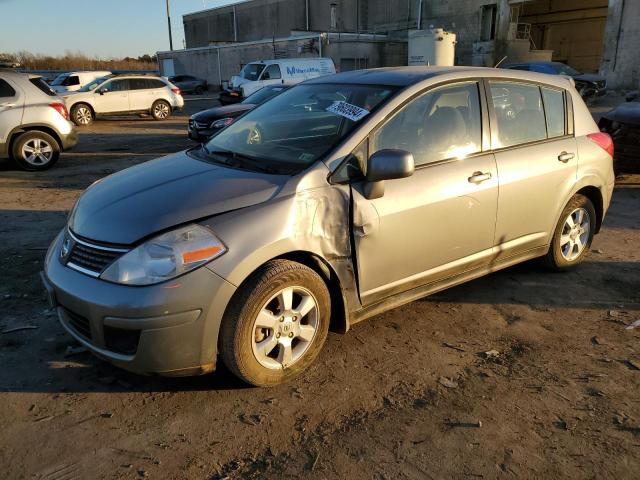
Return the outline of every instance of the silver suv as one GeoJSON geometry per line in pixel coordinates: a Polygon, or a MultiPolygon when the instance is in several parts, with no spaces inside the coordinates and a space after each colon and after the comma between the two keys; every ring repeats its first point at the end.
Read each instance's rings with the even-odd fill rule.
{"type": "Polygon", "coordinates": [[[97,115],[114,115],[148,113],[156,120],[166,120],[173,111],[180,109],[185,105],[180,89],[161,77],[136,74],[138,75],[120,75],[108,76],[97,79],[75,92],[70,92],[63,96],[70,113],[72,121],[79,126],[85,126],[91,124],[97,115]]]}
{"type": "Polygon", "coordinates": [[[44,282],[60,320],[69,333],[102,358],[135,372],[186,375],[214,370],[218,356],[241,378],[254,385],[273,385],[297,375],[312,363],[325,341],[330,326],[343,332],[359,321],[421,297],[526,260],[542,257],[551,269],[567,269],[582,263],[607,211],[614,186],[611,138],[597,127],[570,78],[501,69],[419,67],[348,72],[304,82],[261,104],[198,147],[121,171],[94,184],[80,198],[46,256],[44,282]]]}
{"type": "Polygon", "coordinates": [[[62,100],[39,76],[16,72],[12,70],[0,69],[0,158],[12,158],[23,170],[43,170],[51,167],[57,162],[62,151],[70,149],[77,143],[78,137],[73,125],[69,120],[69,115],[66,107],[62,100]]]}

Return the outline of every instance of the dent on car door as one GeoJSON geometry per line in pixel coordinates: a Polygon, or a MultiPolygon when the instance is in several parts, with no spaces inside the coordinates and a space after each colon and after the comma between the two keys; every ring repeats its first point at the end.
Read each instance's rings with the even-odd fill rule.
{"type": "Polygon", "coordinates": [[[436,88],[411,101],[380,128],[370,136],[368,152],[359,154],[361,158],[383,149],[400,149],[412,152],[417,167],[412,177],[386,181],[384,196],[370,200],[364,197],[362,183],[353,185],[354,218],[353,225],[360,294],[363,304],[367,305],[394,294],[488,264],[493,249],[498,189],[497,171],[493,153],[482,153],[489,148],[487,112],[480,106],[484,94],[475,81],[436,88]]]}
{"type": "Polygon", "coordinates": [[[556,215],[575,184],[577,171],[577,151],[572,129],[570,98],[564,90],[529,84],[495,81],[490,81],[488,87],[492,108],[493,142],[500,179],[500,190],[495,242],[498,247],[498,257],[505,257],[519,254],[547,245],[557,221],[556,215]]]}

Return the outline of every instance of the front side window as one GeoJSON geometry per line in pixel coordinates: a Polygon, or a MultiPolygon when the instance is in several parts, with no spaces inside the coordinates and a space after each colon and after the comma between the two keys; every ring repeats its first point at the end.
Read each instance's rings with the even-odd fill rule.
{"type": "Polygon", "coordinates": [[[550,138],[565,136],[565,103],[563,91],[542,87],[542,93],[546,117],[548,136],[550,138]]]}
{"type": "Polygon", "coordinates": [[[408,151],[413,154],[416,166],[427,164],[451,158],[463,158],[468,155],[481,151],[482,139],[482,131],[481,112],[477,82],[442,87],[432,90],[412,101],[404,107],[387,123],[372,136],[372,152],[387,149],[399,149],[408,151]]]}
{"type": "Polygon", "coordinates": [[[239,76],[247,80],[252,81],[256,81],[260,76],[266,65],[260,64],[246,64],[242,69],[239,76]]]}
{"type": "Polygon", "coordinates": [[[95,89],[109,78],[109,76],[105,76],[94,80],[80,89],[79,91],[82,92],[86,92],[91,91],[95,89]]]}
{"type": "Polygon", "coordinates": [[[547,139],[545,116],[539,86],[502,82],[490,82],[491,96],[497,122],[497,144],[494,148],[501,148],[547,139]]]}
{"type": "Polygon", "coordinates": [[[281,79],[281,72],[279,66],[275,64],[274,64],[267,67],[262,76],[263,81],[264,80],[270,80],[281,79]]]}
{"type": "Polygon", "coordinates": [[[293,172],[307,167],[323,156],[345,138],[373,111],[388,100],[395,91],[394,87],[361,85],[311,84],[296,86],[283,92],[249,112],[214,136],[203,149],[215,162],[218,157],[232,155],[234,159],[248,158],[259,162],[264,167],[271,167],[293,172]]]}
{"type": "Polygon", "coordinates": [[[106,92],[118,92],[125,91],[129,89],[129,81],[125,79],[119,80],[113,80],[102,87],[106,92]]]}

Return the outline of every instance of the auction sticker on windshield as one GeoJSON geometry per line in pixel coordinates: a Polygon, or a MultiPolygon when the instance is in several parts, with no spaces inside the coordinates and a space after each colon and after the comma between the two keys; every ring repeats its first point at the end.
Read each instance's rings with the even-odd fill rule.
{"type": "Polygon", "coordinates": [[[359,107],[348,103],[343,101],[336,101],[326,109],[327,111],[344,117],[355,122],[360,120],[370,113],[368,110],[359,107]]]}

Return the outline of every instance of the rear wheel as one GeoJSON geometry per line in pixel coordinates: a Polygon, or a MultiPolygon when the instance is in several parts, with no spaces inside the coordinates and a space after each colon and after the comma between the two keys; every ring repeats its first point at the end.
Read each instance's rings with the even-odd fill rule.
{"type": "Polygon", "coordinates": [[[311,269],[301,264],[285,260],[272,260],[254,273],[233,298],[224,316],[221,331],[221,353],[224,362],[231,371],[246,382],[258,386],[269,386],[281,383],[299,374],[312,364],[324,344],[328,331],[330,311],[330,297],[324,281],[311,269]]]}
{"type": "Polygon", "coordinates": [[[596,215],[594,206],[588,198],[580,194],[576,194],[569,202],[564,209],[555,230],[549,251],[545,259],[547,265],[556,270],[564,270],[580,264],[586,256],[591,245],[596,225],[596,215]]]}
{"type": "Polygon", "coordinates": [[[170,116],[171,112],[171,108],[168,102],[162,100],[158,100],[153,103],[151,111],[152,117],[156,120],[165,120],[170,116]]]}
{"type": "Polygon", "coordinates": [[[87,126],[94,122],[94,115],[92,110],[90,106],[84,103],[80,103],[73,106],[71,110],[71,118],[74,123],[79,126],[87,126]]]}
{"type": "Polygon", "coordinates": [[[57,141],[50,135],[44,132],[38,131],[30,131],[22,134],[13,142],[12,151],[12,158],[22,170],[34,171],[45,170],[51,167],[58,161],[60,154],[60,147],[57,141]]]}

